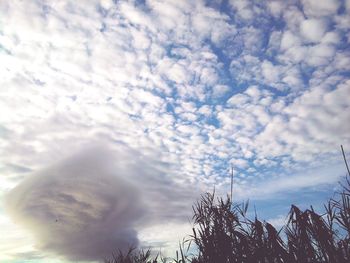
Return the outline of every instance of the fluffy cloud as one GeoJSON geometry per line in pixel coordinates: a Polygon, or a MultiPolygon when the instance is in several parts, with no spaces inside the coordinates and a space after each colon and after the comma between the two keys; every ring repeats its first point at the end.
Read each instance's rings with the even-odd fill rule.
{"type": "Polygon", "coordinates": [[[341,1],[337,0],[326,0],[322,1],[312,0],[302,0],[303,8],[304,12],[309,16],[313,16],[317,17],[322,16],[326,16],[336,14],[341,4],[341,1]]]}
{"type": "Polygon", "coordinates": [[[95,146],[84,150],[77,154],[30,176],[10,192],[6,197],[6,206],[13,220],[29,229],[34,235],[38,249],[62,255],[72,260],[100,260],[109,256],[117,249],[124,251],[130,247],[138,245],[139,241],[137,233],[151,223],[156,224],[163,222],[174,222],[187,214],[178,212],[187,205],[178,205],[192,195],[189,191],[169,180],[166,175],[157,174],[146,159],[139,161],[139,156],[120,145],[115,151],[95,146]],[[177,200],[172,205],[168,203],[176,196],[177,200]]]}
{"type": "Polygon", "coordinates": [[[284,1],[270,1],[267,3],[268,7],[268,8],[273,15],[273,16],[278,17],[282,14],[283,9],[285,6],[285,5],[284,1]]]}
{"type": "Polygon", "coordinates": [[[283,34],[281,41],[281,49],[284,50],[285,50],[292,47],[300,44],[300,39],[291,32],[289,31],[285,31],[283,34]]]}
{"type": "Polygon", "coordinates": [[[322,37],[323,37],[327,30],[327,28],[325,24],[322,20],[312,19],[306,19],[301,23],[300,30],[303,37],[308,41],[313,42],[317,42],[321,41],[322,37]]]}
{"type": "MultiPolygon", "coordinates": [[[[14,220],[24,225],[34,232],[39,248],[48,251],[54,251],[67,256],[74,260],[89,260],[102,258],[110,254],[117,247],[125,251],[130,245],[137,245],[138,239],[134,229],[135,219],[143,214],[142,208],[136,188],[123,179],[125,171],[117,170],[119,174],[115,176],[111,174],[110,168],[96,157],[92,158],[90,153],[85,153],[86,155],[68,160],[28,178],[7,195],[7,207],[14,220]]],[[[102,157],[101,153],[97,153],[100,159],[102,157]]]]}

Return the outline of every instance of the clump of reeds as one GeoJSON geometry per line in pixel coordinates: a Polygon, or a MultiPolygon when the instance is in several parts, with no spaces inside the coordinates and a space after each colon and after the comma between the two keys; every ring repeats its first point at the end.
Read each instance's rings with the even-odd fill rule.
{"type": "Polygon", "coordinates": [[[130,248],[127,253],[123,253],[119,250],[117,254],[113,254],[111,259],[107,259],[106,258],[105,263],[158,263],[158,255],[154,258],[151,257],[151,250],[137,250],[134,248],[130,248]]]}
{"type": "MultiPolygon", "coordinates": [[[[321,215],[315,212],[312,208],[302,211],[296,205],[291,206],[286,225],[279,232],[268,222],[259,220],[256,215],[254,219],[247,218],[248,203],[238,205],[231,202],[230,198],[215,198],[215,194],[207,193],[193,206],[194,216],[193,234],[181,245],[176,257],[172,262],[177,263],[183,263],[187,262],[196,263],[278,263],[290,262],[295,263],[299,262],[312,263],[350,263],[350,180],[348,176],[337,198],[331,199],[325,206],[325,213],[321,215]],[[191,241],[195,246],[191,248],[195,250],[194,254],[188,255],[189,248],[191,241]],[[185,246],[186,241],[190,243],[185,246]]],[[[165,262],[165,259],[151,259],[150,250],[138,252],[131,250],[126,255],[120,253],[105,263],[150,263],[165,262]]]]}
{"type": "MultiPolygon", "coordinates": [[[[240,205],[232,203],[230,198],[215,198],[215,194],[207,193],[193,206],[194,220],[193,234],[181,245],[176,257],[172,262],[177,263],[290,263],[350,263],[350,258],[350,171],[337,197],[330,200],[325,206],[325,214],[317,214],[312,207],[303,211],[293,204],[288,215],[286,224],[279,232],[268,222],[259,220],[255,214],[254,220],[247,217],[248,203],[244,203],[240,205]],[[194,244],[192,248],[193,254],[188,254],[190,243],[194,244]]],[[[151,259],[150,251],[134,253],[131,249],[126,255],[120,253],[107,263],[150,263],[165,262],[165,259],[151,259]]]]}
{"type": "Polygon", "coordinates": [[[321,215],[315,212],[312,207],[303,211],[293,204],[291,207],[286,225],[278,232],[269,222],[259,220],[256,215],[254,219],[247,218],[248,204],[237,205],[232,203],[228,197],[225,201],[221,198],[215,199],[214,194],[207,193],[193,206],[194,214],[193,242],[198,247],[198,255],[190,260],[191,262],[206,263],[256,262],[261,263],[280,262],[341,263],[350,262],[350,180],[347,176],[345,185],[339,195],[340,199],[331,199],[325,206],[326,212],[321,215]]]}
{"type": "Polygon", "coordinates": [[[330,200],[326,207],[326,214],[320,215],[311,208],[302,212],[297,206],[292,205],[288,218],[287,224],[279,232],[270,224],[257,218],[251,219],[247,218],[247,205],[233,205],[229,199],[224,200],[220,198],[215,201],[214,194],[206,193],[194,207],[194,216],[193,241],[198,249],[198,255],[190,260],[191,262],[208,263],[255,262],[259,263],[286,262],[321,262],[337,263],[344,262],[350,262],[350,244],[349,240],[350,226],[350,193],[348,188],[340,194],[341,200],[330,200]]]}

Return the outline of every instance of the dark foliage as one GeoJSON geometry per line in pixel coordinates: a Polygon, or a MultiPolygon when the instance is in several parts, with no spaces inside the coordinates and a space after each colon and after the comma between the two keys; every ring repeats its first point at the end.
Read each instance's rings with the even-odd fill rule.
{"type": "Polygon", "coordinates": [[[302,212],[297,206],[292,205],[289,213],[287,223],[279,233],[269,222],[262,222],[256,216],[253,221],[246,216],[248,204],[238,205],[233,205],[228,198],[225,202],[221,197],[215,201],[214,194],[205,194],[194,207],[194,221],[195,225],[192,238],[198,249],[198,255],[191,262],[208,263],[220,262],[225,263],[237,262],[247,263],[254,262],[261,263],[280,262],[341,263],[350,262],[350,182],[348,177],[338,200],[332,198],[325,206],[326,212],[322,215],[315,212],[312,207],[302,212]]]}
{"type": "MultiPolygon", "coordinates": [[[[325,213],[321,215],[315,212],[312,207],[304,211],[300,210],[297,206],[292,205],[288,216],[286,225],[278,232],[273,226],[267,222],[259,220],[256,215],[254,219],[247,218],[248,203],[238,205],[231,202],[230,198],[215,198],[215,194],[207,193],[193,206],[194,220],[193,234],[181,244],[180,248],[172,262],[179,263],[189,262],[194,263],[297,263],[343,263],[350,262],[350,180],[348,176],[337,198],[331,199],[325,206],[325,213]],[[188,251],[195,251],[191,255],[188,251]]],[[[135,253],[131,249],[127,255],[120,254],[106,263],[150,263],[165,262],[165,259],[156,259],[150,260],[150,251],[135,253]]]]}
{"type": "Polygon", "coordinates": [[[137,251],[136,252],[135,248],[130,248],[128,252],[125,254],[119,251],[116,255],[112,255],[112,259],[105,260],[105,263],[155,263],[159,262],[158,260],[158,256],[153,259],[151,257],[151,251],[149,250],[143,251],[145,250],[137,251]]]}

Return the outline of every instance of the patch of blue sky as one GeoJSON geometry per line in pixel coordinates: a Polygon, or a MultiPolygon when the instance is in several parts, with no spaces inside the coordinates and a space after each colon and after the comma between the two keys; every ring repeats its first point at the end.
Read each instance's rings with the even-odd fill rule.
{"type": "Polygon", "coordinates": [[[279,215],[287,217],[289,211],[291,207],[291,205],[295,205],[301,209],[310,209],[312,205],[317,213],[323,214],[325,211],[324,207],[331,198],[337,199],[337,197],[334,193],[335,189],[337,189],[337,184],[332,184],[321,187],[313,188],[308,188],[298,189],[293,191],[292,189],[278,193],[274,194],[273,198],[269,197],[267,203],[267,200],[263,198],[259,200],[252,198],[250,201],[251,205],[250,207],[251,211],[249,212],[253,213],[253,207],[255,207],[257,214],[260,219],[266,220],[274,218],[279,215]]]}

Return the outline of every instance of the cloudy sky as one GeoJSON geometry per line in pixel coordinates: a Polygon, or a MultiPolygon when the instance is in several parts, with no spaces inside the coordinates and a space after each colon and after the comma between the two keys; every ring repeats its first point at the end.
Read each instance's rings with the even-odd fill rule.
{"type": "Polygon", "coordinates": [[[321,0],[256,1],[252,0],[110,0],[62,1],[40,0],[21,1],[0,0],[0,172],[0,262],[69,262],[75,260],[98,260],[116,246],[124,247],[133,244],[171,250],[190,231],[191,205],[198,195],[215,187],[219,195],[225,195],[230,190],[230,170],[232,165],[234,176],[234,198],[238,201],[249,199],[255,204],[258,214],[279,226],[292,202],[303,207],[312,204],[318,208],[331,196],[345,170],[340,150],[340,144],[350,153],[350,0],[321,0]]]}

